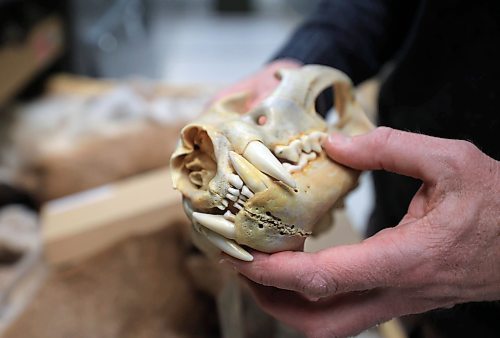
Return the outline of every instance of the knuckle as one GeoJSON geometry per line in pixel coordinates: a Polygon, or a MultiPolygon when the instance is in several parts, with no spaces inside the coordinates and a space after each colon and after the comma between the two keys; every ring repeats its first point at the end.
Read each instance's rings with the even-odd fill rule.
{"type": "Polygon", "coordinates": [[[315,299],[326,297],[334,294],[337,290],[337,284],[333,278],[324,270],[316,270],[305,275],[300,278],[300,282],[299,291],[306,295],[308,297],[315,299]]]}
{"type": "Polygon", "coordinates": [[[461,140],[452,141],[453,145],[445,159],[445,163],[450,172],[459,173],[463,171],[463,169],[475,159],[478,153],[478,149],[475,145],[470,142],[461,140]]]}

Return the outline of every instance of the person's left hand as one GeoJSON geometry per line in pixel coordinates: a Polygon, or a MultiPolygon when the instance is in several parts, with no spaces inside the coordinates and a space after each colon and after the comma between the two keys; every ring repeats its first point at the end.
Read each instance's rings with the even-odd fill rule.
{"type": "Polygon", "coordinates": [[[329,156],[341,163],[360,170],[381,169],[421,179],[423,183],[411,202],[406,215],[396,227],[384,230],[359,244],[330,248],[317,253],[283,252],[270,255],[253,251],[254,262],[243,262],[226,256],[223,260],[247,278],[256,299],[265,310],[280,320],[312,337],[343,337],[352,335],[394,317],[472,301],[499,300],[500,293],[500,163],[487,156],[469,142],[442,139],[385,128],[378,128],[369,134],[350,138],[332,134],[324,146],[329,156]]]}

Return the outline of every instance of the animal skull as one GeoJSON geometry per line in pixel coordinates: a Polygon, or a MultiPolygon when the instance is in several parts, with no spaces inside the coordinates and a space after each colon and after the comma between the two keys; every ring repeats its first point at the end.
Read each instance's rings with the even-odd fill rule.
{"type": "Polygon", "coordinates": [[[345,194],[355,187],[359,173],[332,161],[322,149],[321,144],[327,133],[336,132],[352,135],[364,133],[373,128],[354,98],[351,81],[346,75],[336,69],[317,65],[308,65],[298,69],[284,69],[277,72],[276,77],[282,81],[274,92],[257,107],[249,111],[245,111],[246,94],[236,94],[218,101],[199,118],[183,128],[178,146],[171,159],[171,167],[174,186],[183,194],[184,209],[193,223],[193,238],[196,244],[206,251],[221,250],[234,257],[251,262],[253,257],[243,246],[270,253],[287,250],[298,250],[302,248],[306,237],[316,230],[315,225],[345,194]],[[332,85],[335,90],[335,109],[340,117],[335,125],[328,126],[315,109],[315,100],[321,92],[332,85]]]}

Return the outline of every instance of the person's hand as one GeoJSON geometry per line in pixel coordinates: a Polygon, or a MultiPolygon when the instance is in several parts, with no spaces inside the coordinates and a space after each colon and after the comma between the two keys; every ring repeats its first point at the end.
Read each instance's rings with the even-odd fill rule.
{"type": "Polygon", "coordinates": [[[331,135],[323,146],[330,157],[347,166],[362,170],[381,169],[421,179],[423,184],[412,200],[406,215],[396,227],[384,230],[359,244],[334,247],[316,253],[284,252],[269,255],[252,251],[254,262],[244,262],[226,257],[223,261],[231,265],[249,280],[252,291],[263,309],[282,321],[312,337],[342,337],[352,335],[391,318],[472,301],[500,300],[500,163],[487,156],[470,143],[463,141],[442,139],[385,128],[379,128],[366,135],[346,139],[340,135],[331,135]]]}
{"type": "Polygon", "coordinates": [[[264,99],[271,94],[274,89],[278,86],[279,80],[275,77],[275,73],[280,69],[293,68],[297,68],[301,66],[300,62],[290,59],[280,59],[270,63],[257,72],[237,83],[224,89],[215,95],[212,102],[232,94],[243,92],[249,93],[249,99],[247,103],[247,110],[249,110],[258,104],[264,99]]]}

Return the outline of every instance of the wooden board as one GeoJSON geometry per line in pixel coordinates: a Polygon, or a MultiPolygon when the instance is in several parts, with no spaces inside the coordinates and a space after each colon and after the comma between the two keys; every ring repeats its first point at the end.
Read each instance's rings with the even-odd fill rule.
{"type": "Polygon", "coordinates": [[[42,236],[45,258],[51,264],[65,264],[82,260],[132,235],[148,233],[159,229],[176,219],[185,218],[181,204],[181,194],[173,190],[169,172],[166,167],[158,170],[135,176],[129,179],[51,201],[44,205],[41,212],[42,236]]]}

